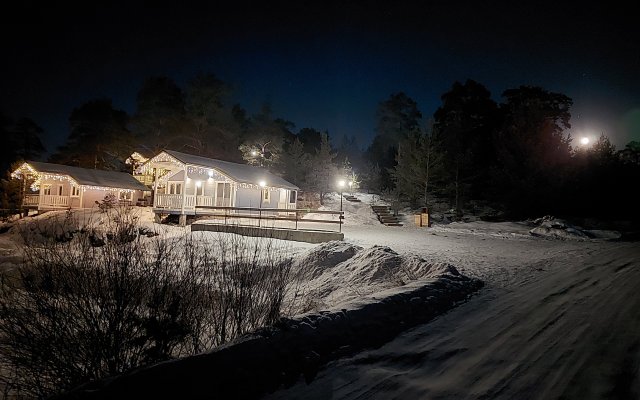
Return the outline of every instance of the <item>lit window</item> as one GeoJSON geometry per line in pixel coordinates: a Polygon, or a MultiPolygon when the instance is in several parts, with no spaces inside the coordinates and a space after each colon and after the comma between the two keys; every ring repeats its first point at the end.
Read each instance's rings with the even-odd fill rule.
{"type": "Polygon", "coordinates": [[[262,198],[264,202],[269,202],[270,200],[270,191],[267,189],[263,189],[262,192],[262,198]]]}
{"type": "Polygon", "coordinates": [[[169,186],[169,194],[181,194],[182,184],[183,183],[170,183],[169,186]]]}
{"type": "Polygon", "coordinates": [[[132,199],[132,192],[128,191],[121,191],[119,195],[119,199],[123,201],[131,201],[132,199]]]}
{"type": "Polygon", "coordinates": [[[51,186],[50,184],[46,184],[42,186],[42,191],[43,195],[51,195],[51,186]]]}

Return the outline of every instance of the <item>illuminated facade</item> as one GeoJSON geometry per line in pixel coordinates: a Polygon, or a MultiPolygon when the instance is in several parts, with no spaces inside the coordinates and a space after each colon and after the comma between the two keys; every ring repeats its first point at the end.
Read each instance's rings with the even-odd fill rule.
{"type": "Polygon", "coordinates": [[[118,202],[135,205],[142,198],[144,190],[149,190],[129,174],[123,172],[96,170],[42,162],[28,161],[11,173],[12,178],[23,180],[23,207],[41,211],[61,209],[70,209],[91,208],[104,199],[108,194],[112,194],[118,202]]]}
{"type": "Polygon", "coordinates": [[[153,176],[153,207],[156,214],[194,215],[200,213],[209,212],[213,209],[222,210],[222,207],[247,207],[269,209],[296,209],[298,187],[262,168],[187,154],[169,150],[166,150],[151,158],[136,170],[136,176],[153,176]]]}

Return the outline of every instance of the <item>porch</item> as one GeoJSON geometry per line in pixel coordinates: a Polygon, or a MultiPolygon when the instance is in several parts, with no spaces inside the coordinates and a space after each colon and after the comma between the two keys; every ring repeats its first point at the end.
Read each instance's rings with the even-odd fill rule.
{"type": "Polygon", "coordinates": [[[29,194],[24,196],[23,203],[23,207],[28,208],[50,209],[61,208],[68,208],[70,205],[70,196],[50,195],[29,194]]]}
{"type": "Polygon", "coordinates": [[[217,199],[213,196],[174,194],[156,194],[154,198],[154,211],[169,213],[173,214],[180,213],[191,215],[195,214],[196,207],[205,206],[211,207],[216,206],[230,206],[230,198],[219,198],[217,199]]]}
{"type": "MultiPolygon", "coordinates": [[[[196,215],[201,215],[210,214],[211,212],[204,209],[205,207],[214,208],[227,208],[232,206],[232,199],[229,197],[221,197],[201,195],[171,194],[161,194],[155,193],[153,209],[155,213],[177,214],[196,215]]],[[[295,207],[295,203],[278,203],[281,209],[290,210],[294,211],[295,207]]],[[[262,208],[266,211],[275,209],[267,208],[262,208]]],[[[241,209],[246,209],[246,207],[242,207],[241,209]]]]}

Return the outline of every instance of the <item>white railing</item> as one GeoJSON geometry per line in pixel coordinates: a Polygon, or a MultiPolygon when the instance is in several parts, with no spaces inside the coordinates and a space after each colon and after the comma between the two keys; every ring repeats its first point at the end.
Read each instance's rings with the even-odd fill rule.
{"type": "Polygon", "coordinates": [[[179,194],[156,194],[155,199],[155,207],[160,208],[165,208],[174,210],[178,210],[182,208],[182,203],[183,195],[179,194]]]}
{"type": "Polygon", "coordinates": [[[191,210],[195,209],[196,200],[196,196],[194,195],[185,195],[184,205],[184,209],[187,210],[191,210]]]}
{"type": "Polygon", "coordinates": [[[23,203],[24,206],[36,206],[39,204],[39,200],[40,196],[37,194],[32,194],[30,195],[25,195],[23,203]]]}
{"type": "Polygon", "coordinates": [[[214,204],[214,197],[212,196],[196,196],[196,206],[213,206],[214,204]]]}
{"type": "Polygon", "coordinates": [[[69,196],[47,195],[41,195],[39,204],[40,206],[63,207],[69,207],[69,196]]]}
{"type": "Polygon", "coordinates": [[[156,194],[155,199],[155,208],[162,208],[170,210],[183,210],[183,201],[184,203],[184,210],[194,210],[196,203],[196,195],[169,194],[156,194]]]}

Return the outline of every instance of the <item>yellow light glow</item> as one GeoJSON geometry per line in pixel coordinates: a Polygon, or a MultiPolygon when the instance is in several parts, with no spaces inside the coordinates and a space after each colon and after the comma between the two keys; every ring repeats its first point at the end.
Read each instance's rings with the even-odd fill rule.
{"type": "Polygon", "coordinates": [[[588,137],[583,137],[580,139],[580,143],[583,145],[588,145],[590,141],[588,137]]]}

